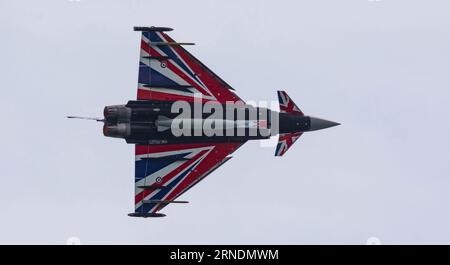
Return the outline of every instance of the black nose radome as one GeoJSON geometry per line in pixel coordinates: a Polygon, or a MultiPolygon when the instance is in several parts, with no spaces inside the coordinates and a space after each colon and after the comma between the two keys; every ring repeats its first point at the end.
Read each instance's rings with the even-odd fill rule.
{"type": "Polygon", "coordinates": [[[341,124],[335,122],[322,119],[313,117],[310,117],[310,129],[308,130],[313,131],[323,129],[339,125],[341,124]]]}

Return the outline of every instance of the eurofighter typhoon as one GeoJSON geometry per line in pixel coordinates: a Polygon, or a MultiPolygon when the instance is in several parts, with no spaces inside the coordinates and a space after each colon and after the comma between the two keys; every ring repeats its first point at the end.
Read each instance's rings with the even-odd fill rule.
{"type": "MultiPolygon", "coordinates": [[[[128,216],[137,217],[159,217],[166,216],[159,211],[171,203],[188,203],[176,199],[230,159],[233,152],[249,140],[267,139],[278,134],[279,138],[274,156],[282,156],[304,132],[314,131],[338,125],[338,123],[305,115],[285,91],[278,91],[279,112],[246,104],[235,94],[234,89],[183,47],[194,43],[176,42],[166,34],[172,28],[162,27],[135,27],[134,30],[141,32],[140,56],[137,92],[137,99],[128,101],[125,105],[113,105],[104,107],[104,118],[85,118],[104,122],[103,131],[104,136],[124,139],[129,144],[135,144],[135,210],[128,216]]],[[[83,118],[69,115],[68,118],[83,118]]]]}

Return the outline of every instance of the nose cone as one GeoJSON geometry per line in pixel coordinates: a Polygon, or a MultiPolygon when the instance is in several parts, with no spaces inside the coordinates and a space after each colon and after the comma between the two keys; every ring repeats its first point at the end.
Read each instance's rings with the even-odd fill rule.
{"type": "Polygon", "coordinates": [[[335,122],[322,119],[313,117],[310,117],[310,129],[308,130],[313,131],[323,129],[339,125],[341,124],[335,122]]]}

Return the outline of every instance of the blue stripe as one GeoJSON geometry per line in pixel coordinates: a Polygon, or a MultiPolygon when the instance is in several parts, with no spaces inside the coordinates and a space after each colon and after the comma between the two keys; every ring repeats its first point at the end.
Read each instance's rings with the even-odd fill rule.
{"type": "Polygon", "coordinates": [[[186,156],[189,153],[184,153],[180,154],[156,158],[139,160],[135,162],[135,182],[136,182],[154,173],[171,164],[177,160],[186,156]]]}
{"type": "Polygon", "coordinates": [[[140,65],[138,82],[144,84],[148,84],[152,86],[172,86],[176,87],[181,85],[165,76],[159,72],[153,69],[146,65],[140,65]]]}
{"type": "Polygon", "coordinates": [[[284,103],[281,96],[281,92],[279,90],[277,94],[278,94],[279,105],[280,104],[284,105],[284,103]]]}
{"type": "Polygon", "coordinates": [[[150,83],[151,78],[150,77],[150,67],[140,62],[139,68],[138,81],[140,83],[150,83]]]}
{"type": "Polygon", "coordinates": [[[275,153],[275,156],[279,156],[279,152],[282,144],[280,141],[277,145],[275,153]]]}

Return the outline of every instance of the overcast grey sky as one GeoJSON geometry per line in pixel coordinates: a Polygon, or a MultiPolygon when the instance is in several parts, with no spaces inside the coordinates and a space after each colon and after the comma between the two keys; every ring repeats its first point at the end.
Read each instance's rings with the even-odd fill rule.
{"type": "Polygon", "coordinates": [[[449,135],[450,93],[450,3],[446,1],[391,0],[373,1],[360,0],[256,1],[115,1],[85,0],[22,1],[0,0],[0,55],[2,124],[1,128],[0,243],[65,244],[67,237],[78,236],[83,244],[364,244],[369,237],[378,237],[383,244],[450,244],[450,139],[449,135]],[[120,104],[135,98],[140,34],[131,30],[134,25],[174,27],[171,36],[176,40],[198,44],[187,48],[237,90],[237,94],[245,100],[276,100],[276,89],[284,89],[306,114],[341,122],[342,126],[303,135],[283,158],[274,157],[274,148],[261,148],[257,141],[248,142],[234,154],[234,158],[180,198],[191,202],[187,205],[172,205],[163,209],[168,217],[155,219],[131,218],[126,214],[133,211],[134,148],[121,140],[102,137],[101,124],[64,119],[67,114],[100,116],[104,105],[120,104]]]}

